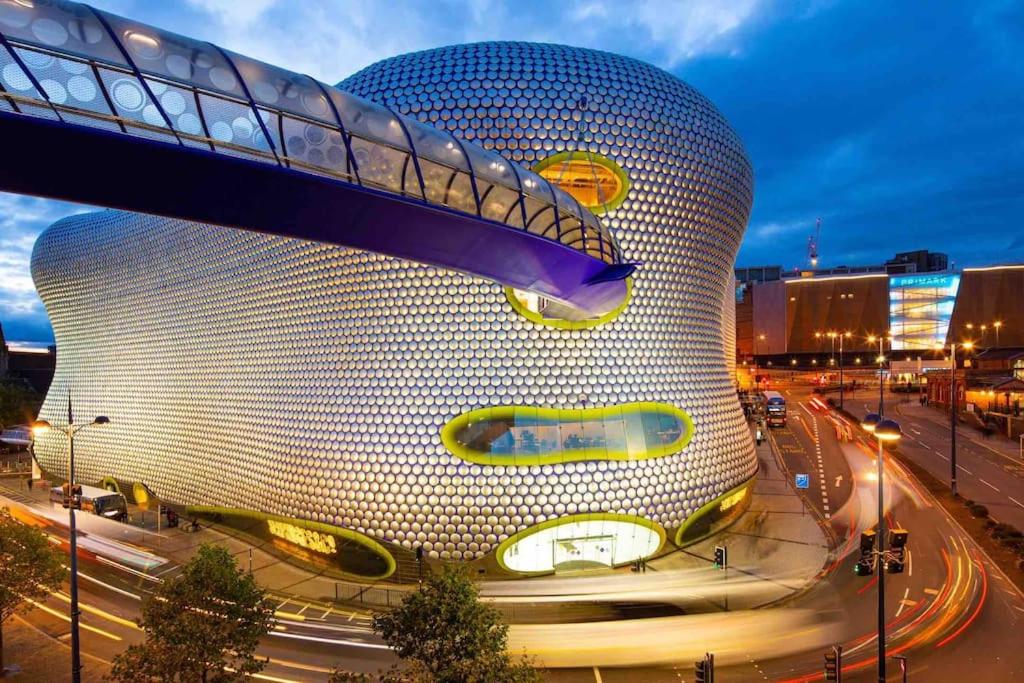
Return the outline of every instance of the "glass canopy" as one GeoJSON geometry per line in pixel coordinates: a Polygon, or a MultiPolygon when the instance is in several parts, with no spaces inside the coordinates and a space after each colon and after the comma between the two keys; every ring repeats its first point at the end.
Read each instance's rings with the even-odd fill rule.
{"type": "Polygon", "coordinates": [[[61,0],[0,0],[0,111],[36,116],[249,159],[326,177],[467,213],[558,242],[609,264],[622,263],[622,254],[607,228],[571,196],[537,174],[518,167],[501,156],[383,107],[312,79],[214,46],[82,5],[61,0]]]}

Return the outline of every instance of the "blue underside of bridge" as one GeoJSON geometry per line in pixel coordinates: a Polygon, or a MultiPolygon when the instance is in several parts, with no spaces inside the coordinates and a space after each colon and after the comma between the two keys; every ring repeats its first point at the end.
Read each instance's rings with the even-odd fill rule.
{"type": "Polygon", "coordinates": [[[609,264],[560,243],[489,220],[406,197],[266,163],[74,124],[0,111],[0,137],[3,141],[4,162],[0,166],[0,190],[144,213],[345,246],[459,271],[565,302],[584,315],[597,316],[616,308],[626,297],[625,278],[633,272],[632,264],[609,264]]]}

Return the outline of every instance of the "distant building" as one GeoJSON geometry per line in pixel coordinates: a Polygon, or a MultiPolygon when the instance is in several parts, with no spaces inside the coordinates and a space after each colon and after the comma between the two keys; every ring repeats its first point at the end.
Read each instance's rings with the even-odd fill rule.
{"type": "MultiPolygon", "coordinates": [[[[767,268],[737,268],[736,346],[738,359],[762,358],[777,364],[818,365],[823,367],[836,362],[831,332],[849,332],[842,345],[845,351],[855,354],[877,350],[876,343],[867,342],[870,335],[889,335],[886,351],[910,353],[904,360],[942,356],[937,348],[953,341],[972,341],[978,350],[1024,347],[1024,265],[1005,265],[965,269],[961,272],[940,269],[948,264],[948,256],[922,250],[898,254],[881,266],[840,267],[781,274],[779,279],[753,277],[767,268]]],[[[873,356],[867,354],[860,362],[870,362],[873,356]]]]}
{"type": "Polygon", "coordinates": [[[2,325],[0,325],[0,380],[5,381],[23,382],[40,394],[45,395],[55,372],[56,346],[19,342],[7,342],[4,336],[2,325]]]}
{"type": "Polygon", "coordinates": [[[927,250],[918,250],[896,254],[894,258],[885,262],[886,271],[890,273],[923,273],[944,271],[949,268],[949,260],[947,254],[930,252],[927,250]]]}

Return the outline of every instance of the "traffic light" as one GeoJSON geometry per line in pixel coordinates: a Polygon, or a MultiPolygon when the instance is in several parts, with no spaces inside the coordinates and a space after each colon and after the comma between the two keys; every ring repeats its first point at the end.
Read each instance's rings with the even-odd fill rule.
{"type": "Polygon", "coordinates": [[[873,557],[876,533],[874,530],[867,530],[861,533],[860,546],[860,554],[857,562],[854,568],[854,573],[858,576],[870,576],[873,572],[873,557]]]}
{"type": "Polygon", "coordinates": [[[709,683],[707,668],[706,666],[707,662],[706,659],[695,662],[695,683],[709,683]]]}
{"type": "Polygon", "coordinates": [[[903,529],[891,529],[889,537],[889,548],[886,559],[886,571],[893,574],[903,573],[904,569],[906,549],[906,545],[908,538],[908,532],[903,529]]]}
{"type": "Polygon", "coordinates": [[[716,546],[714,550],[714,567],[720,569],[727,569],[727,548],[724,546],[716,546]]]}
{"type": "Polygon", "coordinates": [[[714,655],[707,652],[702,660],[695,662],[695,683],[714,683],[714,655]]]}
{"type": "Polygon", "coordinates": [[[62,494],[62,506],[66,509],[70,507],[77,509],[81,509],[82,486],[77,484],[72,487],[70,484],[66,483],[61,486],[62,494]]]}
{"type": "Polygon", "coordinates": [[[842,669],[842,645],[834,645],[831,652],[827,652],[824,656],[825,660],[824,680],[829,681],[841,681],[842,669]]]}

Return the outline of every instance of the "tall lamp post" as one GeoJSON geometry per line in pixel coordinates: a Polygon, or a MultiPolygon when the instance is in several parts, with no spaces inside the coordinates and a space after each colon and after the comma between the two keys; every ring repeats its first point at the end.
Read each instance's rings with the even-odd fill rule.
{"type": "MultiPolygon", "coordinates": [[[[957,342],[950,343],[951,357],[950,384],[950,423],[951,437],[950,452],[951,474],[951,491],[953,495],[957,496],[957,467],[956,463],[957,449],[956,444],[957,422],[957,403],[956,370],[957,366],[956,355],[957,342]]],[[[971,350],[974,346],[973,342],[967,341],[959,344],[963,350],[971,350]]]]}
{"type": "Polygon", "coordinates": [[[840,383],[839,404],[841,411],[844,407],[844,362],[843,358],[844,346],[844,339],[852,336],[850,332],[843,333],[830,333],[833,335],[837,335],[839,339],[839,375],[840,383]]]}
{"type": "Polygon", "coordinates": [[[874,434],[878,444],[877,471],[877,516],[878,560],[876,564],[878,580],[877,636],[878,646],[878,681],[882,683],[886,681],[885,574],[884,547],[885,541],[884,494],[884,457],[883,442],[896,442],[902,437],[900,425],[894,420],[883,418],[878,414],[873,413],[866,416],[862,424],[864,429],[874,434]]]}
{"type": "Polygon", "coordinates": [[[68,490],[72,498],[68,504],[69,518],[70,572],[70,608],[71,630],[72,683],[81,683],[81,669],[79,627],[79,617],[77,571],[77,540],[75,518],[76,505],[73,496],[73,490],[75,483],[74,454],[74,438],[77,433],[90,426],[107,424],[111,421],[106,416],[97,416],[91,422],[79,425],[74,424],[70,395],[69,391],[67,425],[54,425],[45,420],[37,420],[32,424],[33,432],[37,436],[51,429],[57,430],[67,437],[69,449],[68,490]]]}
{"type": "Polygon", "coordinates": [[[879,365],[879,383],[880,381],[878,415],[884,415],[884,364],[885,360],[884,351],[884,345],[885,335],[870,335],[867,340],[871,343],[877,340],[879,344],[879,352],[877,360],[879,365]]]}

